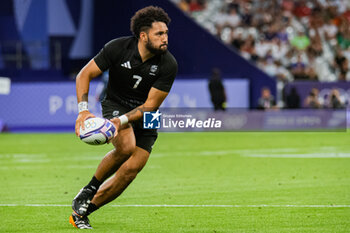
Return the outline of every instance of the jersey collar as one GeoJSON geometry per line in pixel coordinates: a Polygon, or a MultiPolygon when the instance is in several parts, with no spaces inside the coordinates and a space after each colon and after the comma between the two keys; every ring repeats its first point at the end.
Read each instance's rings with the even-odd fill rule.
{"type": "MultiPolygon", "coordinates": [[[[133,49],[133,57],[132,57],[135,62],[136,63],[138,63],[135,65],[139,65],[143,63],[138,49],[138,40],[135,36],[135,39],[133,49]]],[[[157,61],[162,55],[156,55],[151,58],[145,61],[144,63],[157,61]]]]}

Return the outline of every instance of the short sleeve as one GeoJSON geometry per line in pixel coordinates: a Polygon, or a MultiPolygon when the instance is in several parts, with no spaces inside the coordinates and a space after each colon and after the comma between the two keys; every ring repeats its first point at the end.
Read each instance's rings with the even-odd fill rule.
{"type": "Polygon", "coordinates": [[[107,43],[94,58],[95,63],[96,63],[100,70],[104,72],[110,68],[118,58],[120,55],[123,48],[122,48],[121,44],[122,40],[120,39],[116,39],[107,43]]]}
{"type": "Polygon", "coordinates": [[[160,69],[161,69],[160,72],[159,77],[153,85],[153,87],[160,90],[165,92],[169,92],[175,79],[178,70],[178,66],[176,60],[171,55],[171,58],[166,60],[164,63],[164,66],[161,66],[160,69]]]}

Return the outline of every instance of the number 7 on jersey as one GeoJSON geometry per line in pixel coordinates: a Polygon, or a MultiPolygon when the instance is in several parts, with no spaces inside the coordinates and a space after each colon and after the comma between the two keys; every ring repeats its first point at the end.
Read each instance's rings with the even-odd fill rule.
{"type": "Polygon", "coordinates": [[[137,79],[136,83],[134,84],[133,89],[136,89],[142,80],[142,77],[137,75],[133,75],[133,79],[137,79]]]}

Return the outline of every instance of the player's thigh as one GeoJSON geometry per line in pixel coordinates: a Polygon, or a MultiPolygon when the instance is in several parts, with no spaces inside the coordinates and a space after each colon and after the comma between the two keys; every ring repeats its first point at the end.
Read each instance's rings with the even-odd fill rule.
{"type": "MultiPolygon", "coordinates": [[[[126,126],[122,126],[122,127],[118,132],[118,134],[116,138],[112,140],[112,143],[116,149],[116,153],[119,154],[127,155],[131,155],[135,149],[136,142],[135,140],[135,136],[131,124],[127,124],[126,126]]],[[[111,119],[115,117],[117,117],[129,111],[126,107],[121,104],[111,100],[106,99],[100,104],[102,105],[102,109],[103,117],[107,119],[111,119]]]]}
{"type": "Polygon", "coordinates": [[[141,120],[142,121],[133,122],[133,127],[136,140],[136,146],[141,148],[151,153],[153,146],[155,143],[157,139],[158,135],[158,133],[156,129],[144,129],[143,126],[143,121],[141,120]]]}
{"type": "Polygon", "coordinates": [[[122,126],[124,127],[120,130],[119,131],[117,137],[114,139],[112,141],[113,146],[115,147],[117,152],[121,154],[130,155],[135,151],[136,143],[134,132],[132,126],[129,124],[125,126],[122,126]]]}

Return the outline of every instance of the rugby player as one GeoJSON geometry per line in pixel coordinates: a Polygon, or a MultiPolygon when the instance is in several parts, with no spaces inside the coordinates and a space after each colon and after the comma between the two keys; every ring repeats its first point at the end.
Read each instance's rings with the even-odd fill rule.
{"type": "Polygon", "coordinates": [[[168,49],[168,25],[171,19],[162,8],[150,6],[139,10],[131,19],[131,30],[134,36],[117,38],[107,43],[98,54],[83,67],[76,79],[76,88],[79,112],[76,122],[75,129],[76,135],[79,136],[79,130],[83,125],[85,119],[95,116],[89,112],[87,104],[88,100],[89,82],[109,69],[109,79],[106,97],[102,102],[103,117],[111,120],[116,127],[117,132],[111,142],[115,148],[107,153],[98,166],[96,171],[90,182],[80,190],[72,202],[73,212],[68,221],[75,227],[82,229],[91,229],[88,216],[99,208],[117,198],[135,178],[145,165],[147,161],[157,138],[157,129],[143,129],[142,119],[144,111],[154,111],[158,109],[170,90],[177,73],[177,62],[168,49]]]}

